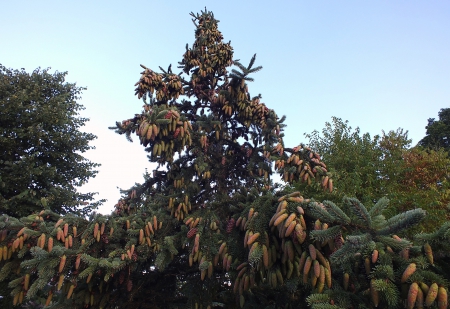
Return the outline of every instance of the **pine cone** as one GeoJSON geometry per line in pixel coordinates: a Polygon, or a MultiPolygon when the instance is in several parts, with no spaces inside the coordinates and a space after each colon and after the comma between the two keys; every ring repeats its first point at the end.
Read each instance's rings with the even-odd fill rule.
{"type": "Polygon", "coordinates": [[[191,238],[198,232],[198,228],[193,228],[189,230],[187,234],[187,237],[190,238],[191,238]]]}
{"type": "Polygon", "coordinates": [[[235,220],[234,218],[230,218],[232,219],[228,220],[227,227],[226,226],[226,231],[227,233],[231,233],[235,225],[235,220]]]}
{"type": "Polygon", "coordinates": [[[102,234],[104,235],[101,235],[101,239],[104,243],[108,244],[106,243],[109,243],[109,239],[107,235],[106,234],[102,234]]]}
{"type": "Polygon", "coordinates": [[[342,237],[340,232],[338,235],[336,235],[334,240],[336,249],[337,249],[341,248],[343,244],[342,241],[342,237]]]}
{"type": "Polygon", "coordinates": [[[177,128],[174,133],[174,138],[177,138],[180,132],[180,128],[177,128]]]}

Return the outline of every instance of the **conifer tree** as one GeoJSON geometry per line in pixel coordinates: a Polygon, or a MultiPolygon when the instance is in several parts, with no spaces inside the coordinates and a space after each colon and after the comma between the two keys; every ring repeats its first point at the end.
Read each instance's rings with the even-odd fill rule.
{"type": "Polygon", "coordinates": [[[1,280],[8,281],[15,306],[30,300],[39,301],[47,308],[304,308],[341,308],[400,307],[408,295],[411,302],[414,293],[402,290],[403,285],[416,293],[418,284],[426,301],[446,300],[447,282],[441,273],[439,255],[431,261],[430,248],[437,247],[436,237],[449,239],[445,227],[434,235],[422,235],[418,245],[392,235],[419,222],[426,215],[420,208],[386,220],[383,215],[388,200],[382,199],[371,210],[355,199],[346,198],[338,205],[327,201],[319,202],[270,183],[273,164],[286,183],[319,181],[326,190],[332,191],[333,184],[319,155],[303,145],[289,148],[283,144],[283,120],[261,102],[261,96],[251,96],[248,89],[253,73],[261,69],[252,57],[247,67],[234,59],[231,44],[224,43],[213,13],[206,11],[192,15],[196,29],[194,45],[187,47],[180,65],[181,74],[173,73],[171,67],[158,73],[144,66],[135,92],[145,102],[141,113],[116,124],[115,130],[131,139],[135,133],[149,154],[149,160],[158,163],[158,168],[145,176],[144,182],[126,190],[111,216],[92,214],[89,219],[69,215],[65,216],[46,210],[21,219],[5,216],[0,217],[1,280]]]}

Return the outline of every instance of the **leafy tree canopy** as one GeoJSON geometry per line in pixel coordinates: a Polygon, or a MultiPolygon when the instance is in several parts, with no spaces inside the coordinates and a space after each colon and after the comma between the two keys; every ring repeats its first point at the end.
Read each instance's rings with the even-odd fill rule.
{"type": "Polygon", "coordinates": [[[444,108],[439,111],[439,120],[436,120],[433,118],[428,119],[428,124],[426,127],[426,135],[418,144],[423,147],[430,148],[436,150],[440,148],[445,149],[448,153],[450,150],[450,108],[444,108]]]}
{"type": "Polygon", "coordinates": [[[306,135],[309,140],[309,145],[320,153],[330,168],[336,190],[331,194],[324,192],[319,185],[307,186],[301,183],[296,183],[295,187],[308,195],[321,199],[328,199],[338,202],[345,196],[354,196],[367,205],[371,205],[383,197],[388,197],[391,201],[387,214],[393,216],[401,212],[417,208],[421,208],[427,211],[428,215],[418,228],[408,231],[410,236],[421,230],[432,231],[435,227],[447,221],[450,215],[447,205],[450,201],[450,186],[449,179],[450,161],[444,149],[436,150],[426,150],[416,147],[410,147],[410,140],[406,132],[400,129],[372,137],[368,133],[362,134],[358,128],[353,130],[347,122],[333,116],[332,122],[326,124],[322,132],[316,131],[306,135]]]}
{"type": "MultiPolygon", "coordinates": [[[[311,148],[317,150],[330,168],[335,182],[334,184],[337,189],[334,195],[337,200],[340,200],[344,195],[356,197],[363,203],[372,203],[383,195],[377,192],[382,189],[381,183],[382,163],[381,159],[383,155],[381,148],[379,146],[380,136],[371,137],[369,133],[361,134],[359,127],[354,129],[345,121],[339,118],[333,117],[331,123],[327,122],[324,129],[320,132],[316,130],[309,134],[305,134],[311,148]]],[[[311,187],[304,190],[311,190],[315,187],[311,187]]],[[[321,194],[321,190],[315,193],[321,194]]]]}
{"type": "Polygon", "coordinates": [[[96,138],[93,134],[81,132],[80,129],[88,119],[80,117],[79,112],[84,108],[77,102],[84,88],[65,82],[66,73],[57,72],[51,75],[47,70],[36,69],[30,74],[23,70],[13,70],[0,66],[0,193],[0,213],[21,217],[45,208],[60,214],[72,213],[87,214],[98,204],[86,205],[93,200],[93,193],[84,194],[77,192],[77,188],[96,175],[95,169],[98,165],[84,158],[82,154],[93,147],[88,143],[96,138]]]}

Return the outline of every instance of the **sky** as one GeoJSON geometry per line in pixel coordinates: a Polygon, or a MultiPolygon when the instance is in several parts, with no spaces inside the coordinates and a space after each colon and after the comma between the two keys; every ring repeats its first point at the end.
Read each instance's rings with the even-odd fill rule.
{"type": "Polygon", "coordinates": [[[279,115],[286,115],[285,144],[291,147],[307,141],[303,134],[316,130],[321,131],[333,116],[348,120],[349,124],[373,135],[399,128],[407,130],[414,146],[423,137],[428,118],[436,118],[440,109],[450,107],[450,1],[391,1],[352,1],[348,0],[330,1],[158,1],[84,1],[2,1],[0,24],[0,63],[9,68],[31,71],[38,67],[68,72],[67,81],[87,88],[79,102],[87,108],[80,115],[91,119],[84,129],[99,136],[92,144],[96,148],[85,154],[87,158],[102,165],[97,176],[80,190],[100,193],[96,197],[109,200],[98,210],[102,213],[109,213],[120,196],[119,188],[127,189],[136,183],[142,182],[145,169],[152,170],[156,167],[148,161],[144,149],[137,140],[132,143],[107,128],[141,111],[142,102],[134,96],[134,84],[140,78],[141,63],[157,72],[159,66],[166,68],[172,63],[174,68],[182,57],[186,44],[193,45],[194,29],[189,13],[207,9],[214,12],[225,41],[230,41],[234,49],[234,57],[246,65],[253,55],[257,54],[256,65],[262,65],[264,69],[254,75],[255,81],[248,86],[252,96],[261,93],[265,104],[279,115]]]}

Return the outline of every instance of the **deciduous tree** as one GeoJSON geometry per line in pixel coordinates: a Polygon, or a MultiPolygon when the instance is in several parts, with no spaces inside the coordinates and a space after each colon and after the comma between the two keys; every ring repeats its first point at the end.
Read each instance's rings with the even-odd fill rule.
{"type": "Polygon", "coordinates": [[[95,169],[98,165],[83,157],[83,153],[92,148],[89,144],[96,136],[80,130],[88,119],[80,117],[79,113],[84,107],[77,102],[84,88],[65,82],[66,73],[56,72],[51,74],[46,70],[37,69],[28,74],[25,70],[13,70],[0,66],[0,173],[0,213],[21,217],[45,208],[60,214],[74,213],[87,214],[96,204],[86,206],[93,198],[93,193],[80,194],[76,189],[96,175],[95,169]]]}
{"type": "Polygon", "coordinates": [[[426,135],[419,143],[420,146],[436,150],[440,148],[445,149],[448,153],[450,150],[450,108],[443,108],[438,112],[439,120],[436,120],[433,118],[428,119],[428,124],[426,127],[426,135]]]}
{"type": "Polygon", "coordinates": [[[385,215],[392,216],[405,211],[417,208],[421,208],[427,211],[428,215],[424,221],[414,229],[407,231],[410,237],[420,230],[430,232],[448,220],[450,214],[447,206],[449,202],[449,175],[450,161],[445,150],[441,149],[436,151],[417,147],[411,147],[407,132],[401,129],[372,137],[368,133],[362,134],[358,128],[352,130],[347,121],[334,117],[331,123],[327,123],[321,133],[314,131],[306,136],[309,140],[309,145],[320,153],[330,168],[336,190],[331,194],[324,192],[320,186],[307,186],[303,183],[296,183],[295,187],[306,195],[313,196],[319,199],[327,199],[338,202],[345,196],[355,196],[366,205],[371,205],[383,197],[387,197],[392,201],[385,215]]]}

